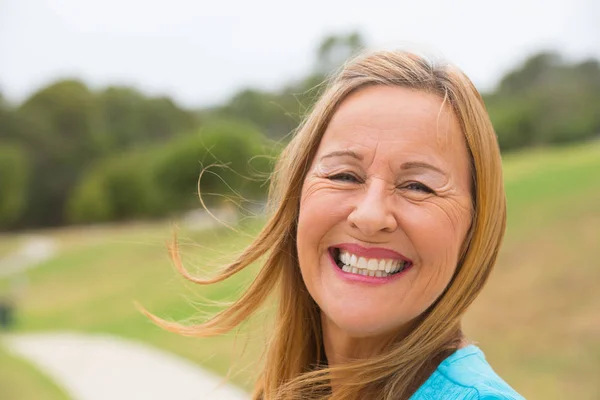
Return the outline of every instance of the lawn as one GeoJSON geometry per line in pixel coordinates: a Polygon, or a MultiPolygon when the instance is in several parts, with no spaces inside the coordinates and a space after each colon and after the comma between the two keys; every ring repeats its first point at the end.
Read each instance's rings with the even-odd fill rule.
{"type": "Polygon", "coordinates": [[[50,400],[67,400],[68,398],[64,391],[60,388],[48,378],[27,362],[10,353],[0,345],[0,348],[0,380],[0,398],[4,399],[19,400],[23,399],[50,400]]]}
{"type": "MultiPolygon", "coordinates": [[[[495,369],[527,398],[562,399],[568,396],[579,399],[600,399],[600,339],[600,298],[596,295],[600,274],[600,172],[600,143],[511,155],[505,159],[505,177],[509,208],[508,231],[498,264],[487,287],[467,315],[464,329],[483,348],[495,369]]],[[[183,338],[160,330],[138,313],[133,304],[136,300],[158,315],[177,320],[200,315],[208,309],[202,298],[221,301],[234,299],[251,279],[256,266],[223,284],[200,288],[183,281],[171,267],[164,243],[171,238],[172,228],[169,224],[134,224],[91,228],[72,228],[45,232],[57,240],[61,254],[27,273],[29,284],[19,307],[17,331],[70,330],[109,333],[150,343],[188,358],[220,374],[225,374],[243,348],[245,356],[234,364],[231,381],[250,389],[264,340],[262,330],[266,317],[259,316],[244,326],[238,339],[233,335],[208,339],[183,338]]],[[[180,229],[180,240],[185,263],[193,271],[210,274],[225,260],[230,259],[248,243],[261,226],[260,219],[243,222],[240,230],[248,235],[223,229],[201,232],[180,229]]]]}

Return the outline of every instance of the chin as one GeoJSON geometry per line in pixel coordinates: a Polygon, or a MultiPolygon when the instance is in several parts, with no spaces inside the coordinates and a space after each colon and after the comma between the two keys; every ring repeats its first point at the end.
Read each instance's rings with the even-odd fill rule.
{"type": "Polygon", "coordinates": [[[358,310],[354,312],[348,312],[347,310],[334,312],[325,312],[322,310],[321,312],[324,319],[334,325],[336,329],[354,338],[364,338],[388,335],[398,332],[408,323],[401,320],[396,323],[391,324],[388,316],[375,314],[371,311],[369,312],[358,310]]]}

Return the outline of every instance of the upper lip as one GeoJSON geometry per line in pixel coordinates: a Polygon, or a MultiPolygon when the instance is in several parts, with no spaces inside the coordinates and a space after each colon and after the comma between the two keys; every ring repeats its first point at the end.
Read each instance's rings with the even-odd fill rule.
{"type": "Polygon", "coordinates": [[[347,251],[360,257],[369,258],[386,259],[401,260],[407,262],[412,263],[412,260],[411,260],[400,253],[393,250],[384,248],[376,247],[364,247],[358,244],[354,243],[342,243],[331,246],[331,247],[347,251]]]}

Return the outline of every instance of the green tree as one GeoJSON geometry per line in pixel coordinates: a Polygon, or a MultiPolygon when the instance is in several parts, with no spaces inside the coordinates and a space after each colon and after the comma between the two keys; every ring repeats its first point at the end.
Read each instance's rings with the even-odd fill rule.
{"type": "Polygon", "coordinates": [[[227,120],[217,120],[206,123],[199,133],[179,138],[164,148],[164,153],[156,162],[156,183],[166,202],[171,210],[181,210],[199,206],[197,190],[199,178],[203,171],[200,188],[204,201],[211,205],[223,201],[223,196],[236,196],[231,187],[243,195],[256,198],[265,195],[267,188],[264,175],[271,168],[268,158],[261,157],[271,152],[263,136],[259,131],[244,123],[227,120]],[[263,175],[255,174],[257,169],[263,175]]]}
{"type": "Polygon", "coordinates": [[[105,158],[88,171],[73,191],[68,203],[68,221],[76,223],[82,223],[125,220],[129,219],[154,217],[163,213],[161,198],[154,181],[153,162],[154,154],[152,149],[147,149],[143,151],[133,151],[105,158]]]}
{"type": "Polygon", "coordinates": [[[168,140],[183,132],[188,133],[198,125],[194,115],[177,107],[173,101],[167,97],[158,97],[154,98],[149,98],[144,102],[143,113],[143,124],[141,138],[152,141],[163,141],[168,140]]]}
{"type": "Polygon", "coordinates": [[[33,173],[29,189],[30,196],[27,204],[24,223],[30,226],[43,226],[58,225],[64,223],[64,207],[71,190],[83,171],[96,159],[106,151],[107,145],[103,123],[94,96],[82,82],[71,80],[64,80],[51,85],[37,92],[18,109],[19,118],[24,123],[22,142],[27,148],[33,163],[33,173]]]}
{"type": "Polygon", "coordinates": [[[222,119],[232,118],[240,120],[246,121],[257,127],[267,135],[272,138],[280,138],[288,134],[297,126],[299,118],[297,114],[298,106],[297,100],[281,95],[275,94],[253,89],[246,89],[239,92],[223,107],[220,108],[214,113],[222,119]]]}
{"type": "Polygon", "coordinates": [[[18,219],[21,215],[24,209],[27,191],[27,181],[29,177],[30,169],[26,154],[19,146],[4,142],[0,144],[0,228],[7,228],[12,226],[18,219]]]}
{"type": "Polygon", "coordinates": [[[6,101],[0,91],[0,141],[7,142],[21,142],[24,134],[23,129],[25,124],[19,117],[19,116],[15,111],[14,107],[6,101]]]}
{"type": "Polygon", "coordinates": [[[151,98],[146,97],[135,89],[126,87],[110,87],[98,93],[98,101],[104,122],[104,126],[112,150],[120,150],[146,146],[152,143],[163,142],[172,138],[178,134],[191,131],[198,126],[197,117],[192,113],[176,106],[171,99],[165,97],[151,98]]]}
{"type": "Polygon", "coordinates": [[[545,52],[531,56],[521,65],[506,74],[495,93],[485,97],[492,120],[497,131],[500,145],[503,151],[528,146],[539,146],[584,140],[600,133],[600,63],[596,60],[588,60],[578,63],[569,63],[557,54],[550,52],[545,52]]]}
{"type": "Polygon", "coordinates": [[[563,60],[559,54],[555,52],[542,52],[531,56],[525,60],[521,66],[509,72],[501,79],[498,90],[499,94],[513,95],[526,92],[531,88],[549,83],[551,80],[552,71],[562,64],[563,60]]]}

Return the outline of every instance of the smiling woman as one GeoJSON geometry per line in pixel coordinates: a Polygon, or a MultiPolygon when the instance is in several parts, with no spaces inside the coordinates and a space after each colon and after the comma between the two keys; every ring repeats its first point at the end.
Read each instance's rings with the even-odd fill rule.
{"type": "Polygon", "coordinates": [[[404,330],[438,298],[454,274],[461,246],[472,220],[472,204],[469,156],[457,121],[438,95],[401,87],[371,86],[349,95],[336,112],[325,131],[312,165],[305,177],[301,196],[297,235],[299,265],[308,291],[321,309],[326,354],[330,364],[340,356],[346,360],[370,354],[404,330]],[[340,149],[347,149],[349,153],[340,153],[340,149]]]}
{"type": "Polygon", "coordinates": [[[267,259],[253,283],[236,303],[199,326],[181,326],[150,316],[164,328],[190,336],[209,336],[229,331],[250,316],[277,287],[279,291],[275,330],[266,352],[265,366],[253,392],[254,400],[295,399],[521,399],[487,364],[482,352],[461,334],[461,316],[481,291],[493,267],[504,232],[506,216],[500,156],[494,131],[478,91],[461,71],[449,64],[436,64],[408,52],[378,52],[362,56],[347,64],[331,83],[280,158],[272,183],[271,197],[273,214],[255,241],[217,277],[205,281],[189,275],[181,265],[175,244],[172,255],[184,276],[197,283],[208,284],[224,280],[267,254],[267,259]]]}

